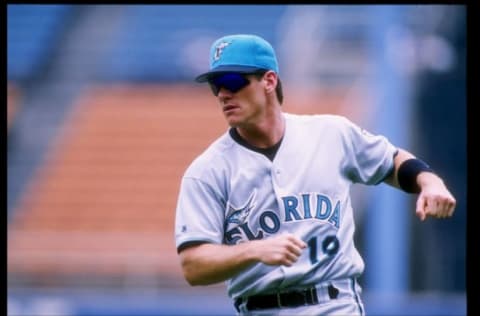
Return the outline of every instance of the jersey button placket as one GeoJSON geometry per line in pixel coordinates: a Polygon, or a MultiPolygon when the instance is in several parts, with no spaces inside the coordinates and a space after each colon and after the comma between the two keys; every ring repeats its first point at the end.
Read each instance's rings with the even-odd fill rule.
{"type": "Polygon", "coordinates": [[[274,185],[281,186],[281,170],[278,168],[274,166],[272,166],[272,180],[274,184],[274,185]]]}
{"type": "Polygon", "coordinates": [[[281,188],[283,186],[282,179],[282,174],[281,169],[273,165],[271,169],[271,174],[273,187],[276,192],[277,196],[280,194],[281,188]]]}

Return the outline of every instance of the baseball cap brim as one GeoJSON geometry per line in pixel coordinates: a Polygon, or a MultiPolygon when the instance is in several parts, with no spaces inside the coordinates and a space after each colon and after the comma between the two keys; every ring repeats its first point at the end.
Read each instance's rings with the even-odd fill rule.
{"type": "Polygon", "coordinates": [[[197,82],[204,82],[208,81],[211,77],[224,73],[234,72],[237,73],[253,73],[260,70],[264,70],[264,69],[256,67],[243,66],[227,65],[223,65],[225,66],[220,66],[208,72],[202,74],[196,77],[195,80],[197,82]]]}

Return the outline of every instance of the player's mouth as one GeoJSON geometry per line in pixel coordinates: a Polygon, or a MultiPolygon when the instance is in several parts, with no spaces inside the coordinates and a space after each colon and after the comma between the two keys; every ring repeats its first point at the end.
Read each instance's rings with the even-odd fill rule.
{"type": "Polygon", "coordinates": [[[225,105],[223,108],[223,112],[227,114],[228,113],[232,111],[233,111],[239,107],[235,105],[225,105]]]}

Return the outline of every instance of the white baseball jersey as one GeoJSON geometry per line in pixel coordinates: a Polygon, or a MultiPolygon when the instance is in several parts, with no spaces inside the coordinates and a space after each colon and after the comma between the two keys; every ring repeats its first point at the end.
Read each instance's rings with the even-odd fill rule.
{"type": "Polygon", "coordinates": [[[364,263],[354,245],[353,237],[355,228],[350,197],[350,187],[352,183],[376,184],[382,181],[393,168],[393,159],[397,149],[383,136],[370,134],[344,117],[335,115],[300,115],[283,113],[286,125],[284,137],[273,161],[264,155],[239,144],[227,132],[210,145],[187,169],[182,180],[177,204],[175,230],[176,246],[195,241],[232,245],[255,239],[261,239],[288,232],[294,234],[307,243],[308,247],[291,267],[273,266],[257,263],[227,281],[228,293],[231,298],[274,292],[290,287],[306,286],[331,280],[358,276],[363,272],[364,263]]]}

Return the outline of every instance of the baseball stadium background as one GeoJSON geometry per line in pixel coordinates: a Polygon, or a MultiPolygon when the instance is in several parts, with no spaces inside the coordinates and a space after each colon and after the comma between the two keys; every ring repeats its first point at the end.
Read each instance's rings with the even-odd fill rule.
{"type": "Polygon", "coordinates": [[[466,315],[466,7],[461,5],[64,5],[7,4],[7,197],[8,219],[7,248],[8,315],[234,315],[234,311],[223,284],[192,288],[183,280],[174,244],[174,213],[180,178],[188,163],[228,127],[207,86],[193,83],[193,78],[208,67],[208,50],[213,40],[225,34],[254,33],[266,38],[276,48],[285,92],[284,110],[299,113],[333,113],[345,115],[374,133],[380,133],[428,162],[445,180],[458,202],[454,217],[445,221],[429,219],[421,223],[414,213],[415,198],[385,185],[352,188],[357,226],[355,240],[367,266],[361,280],[368,315],[466,315]]]}

